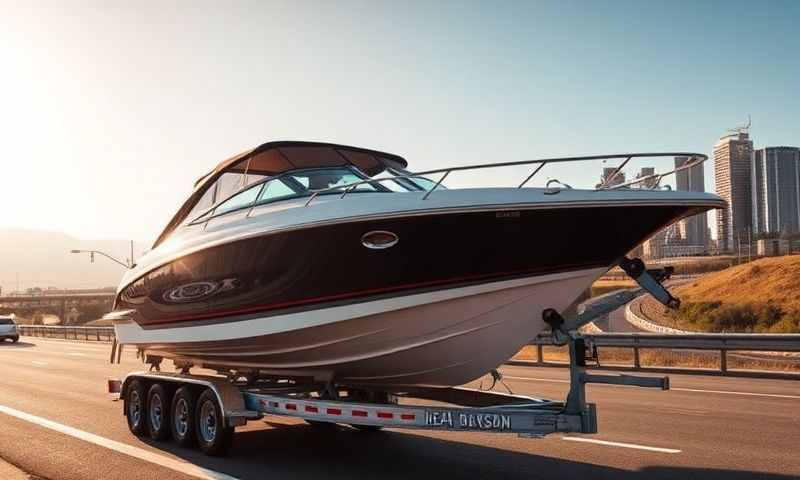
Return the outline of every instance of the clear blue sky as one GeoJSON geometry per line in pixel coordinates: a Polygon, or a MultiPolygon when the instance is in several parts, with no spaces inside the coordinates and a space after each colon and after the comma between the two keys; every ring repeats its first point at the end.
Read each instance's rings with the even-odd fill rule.
{"type": "MultiPolygon", "coordinates": [[[[61,230],[83,237],[116,237],[152,240],[190,190],[192,181],[225,157],[270,139],[315,139],[383,149],[406,156],[414,169],[551,156],[651,150],[693,150],[709,154],[719,134],[752,116],[755,146],[800,143],[800,2],[623,1],[605,2],[325,2],[58,2],[31,7],[9,1],[0,20],[0,129],[3,146],[3,226],[61,230]]],[[[598,177],[601,165],[548,173],[574,184],[590,186],[598,177]]],[[[515,184],[523,171],[496,171],[486,179],[495,184],[515,184]]],[[[476,177],[452,180],[475,184],[476,177]]],[[[713,169],[705,168],[709,188],[713,169]]]]}

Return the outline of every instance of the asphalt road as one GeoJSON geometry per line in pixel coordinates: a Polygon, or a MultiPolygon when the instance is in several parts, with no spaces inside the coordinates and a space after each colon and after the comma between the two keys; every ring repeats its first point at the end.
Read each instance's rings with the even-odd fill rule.
{"type": "MultiPolygon", "coordinates": [[[[142,368],[129,352],[121,365],[108,365],[109,344],[76,343],[23,337],[18,345],[0,344],[0,457],[29,473],[49,479],[119,479],[258,478],[411,478],[415,477],[466,478],[585,479],[800,478],[800,381],[744,379],[672,375],[672,392],[595,384],[588,387],[588,399],[598,404],[600,434],[582,437],[591,443],[565,439],[562,434],[536,440],[504,434],[386,431],[372,434],[343,427],[329,431],[319,430],[290,418],[269,418],[238,429],[234,449],[228,458],[208,458],[197,452],[135,438],[128,432],[119,402],[111,402],[106,392],[106,378],[142,368]]],[[[517,393],[563,399],[568,387],[565,368],[505,367],[506,382],[517,393]]]]}
{"type": "Polygon", "coordinates": [[[622,307],[610,313],[605,319],[593,322],[603,331],[619,333],[624,332],[639,332],[641,331],[625,319],[625,307],[622,307]]]}

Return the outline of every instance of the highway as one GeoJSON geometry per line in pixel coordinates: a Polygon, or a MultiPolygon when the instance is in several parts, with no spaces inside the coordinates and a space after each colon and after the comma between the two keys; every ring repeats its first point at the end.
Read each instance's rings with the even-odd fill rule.
{"type": "MultiPolygon", "coordinates": [[[[771,380],[672,375],[672,391],[601,385],[588,385],[588,400],[598,404],[600,434],[588,436],[556,435],[543,439],[527,439],[505,434],[422,432],[395,430],[373,433],[356,431],[346,427],[323,431],[290,418],[266,418],[239,429],[231,455],[226,458],[208,458],[197,452],[136,438],[128,432],[120,402],[111,402],[106,392],[106,378],[142,368],[131,352],[126,352],[121,365],[108,365],[109,345],[23,337],[18,344],[0,344],[0,457],[33,476],[48,479],[179,479],[202,478],[235,479],[288,478],[409,478],[421,475],[448,479],[465,478],[585,479],[800,478],[800,381],[771,380]]],[[[563,399],[568,388],[566,368],[504,367],[505,382],[517,393],[563,399]]]]}

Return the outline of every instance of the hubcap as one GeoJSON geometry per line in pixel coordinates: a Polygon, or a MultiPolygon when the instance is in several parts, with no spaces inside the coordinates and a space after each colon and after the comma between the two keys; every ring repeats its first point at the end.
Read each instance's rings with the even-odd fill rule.
{"type": "Polygon", "coordinates": [[[129,417],[133,426],[136,427],[140,424],[141,418],[141,400],[138,391],[134,390],[130,393],[129,402],[129,417]]]}
{"type": "Polygon", "coordinates": [[[216,412],[212,401],[207,400],[202,405],[200,413],[200,433],[206,443],[212,443],[215,438],[217,426],[216,412]]]}
{"type": "Polygon", "coordinates": [[[188,431],[188,405],[185,399],[182,398],[178,400],[176,405],[175,420],[175,425],[176,431],[180,437],[185,437],[188,431]]]}
{"type": "Polygon", "coordinates": [[[153,429],[157,431],[161,429],[162,419],[162,402],[159,394],[155,394],[151,397],[150,410],[150,421],[153,429]]]}

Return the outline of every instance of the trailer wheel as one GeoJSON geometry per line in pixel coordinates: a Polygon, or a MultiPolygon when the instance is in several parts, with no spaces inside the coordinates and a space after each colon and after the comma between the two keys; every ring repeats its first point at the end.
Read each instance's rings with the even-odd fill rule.
{"type": "Polygon", "coordinates": [[[196,409],[196,420],[195,424],[198,444],[201,450],[206,454],[212,456],[222,456],[226,454],[232,445],[234,428],[226,425],[223,413],[215,394],[209,389],[205,389],[198,399],[196,409]]]}
{"type": "Polygon", "coordinates": [[[180,446],[185,447],[192,447],[196,444],[195,427],[195,396],[191,388],[187,386],[183,386],[176,391],[172,399],[170,411],[170,428],[173,440],[180,446]]]}
{"type": "Polygon", "coordinates": [[[160,383],[156,383],[151,386],[148,392],[147,403],[148,420],[147,424],[149,436],[155,440],[164,440],[168,438],[170,434],[170,410],[171,412],[169,393],[166,387],[160,383]]]}
{"type": "Polygon", "coordinates": [[[135,378],[127,388],[124,405],[125,413],[129,429],[135,436],[141,436],[145,434],[146,428],[146,403],[145,390],[143,382],[135,378]]]}

